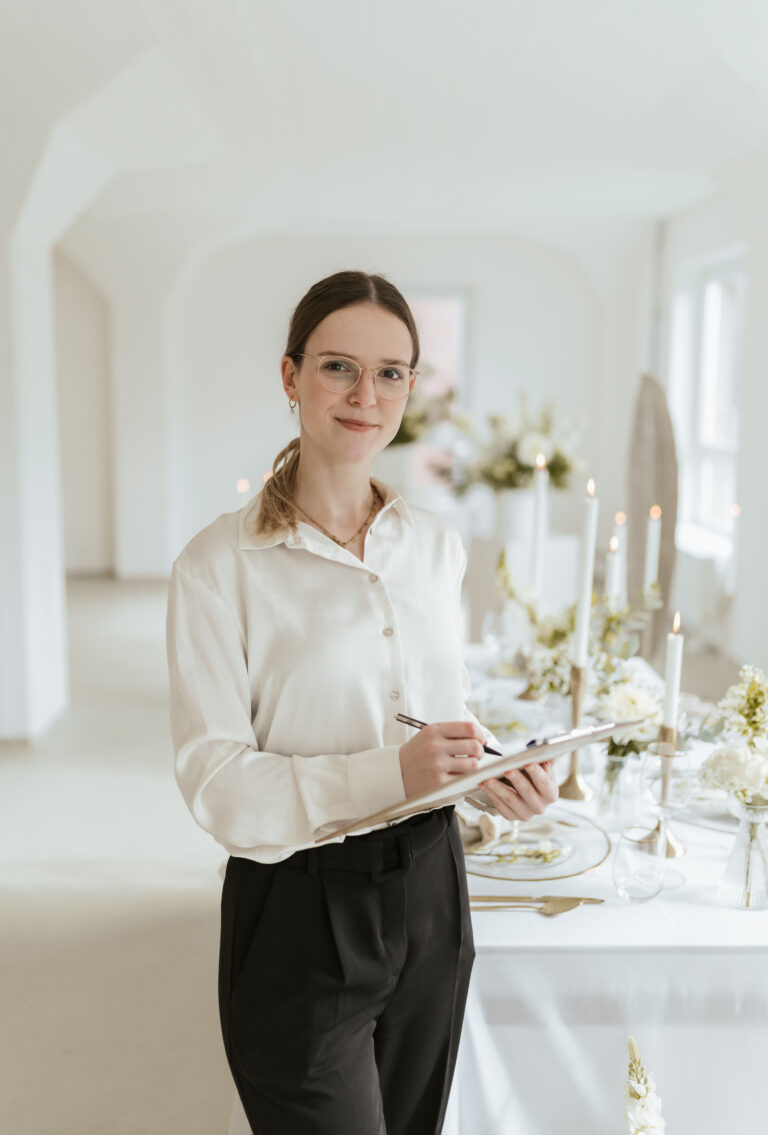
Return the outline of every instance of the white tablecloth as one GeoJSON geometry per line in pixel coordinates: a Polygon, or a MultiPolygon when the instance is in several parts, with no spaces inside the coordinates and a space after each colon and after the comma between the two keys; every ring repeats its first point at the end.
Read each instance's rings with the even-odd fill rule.
{"type": "MultiPolygon", "coordinates": [[[[470,876],[470,891],[489,894],[574,894],[604,898],[604,904],[583,907],[551,919],[526,911],[474,913],[476,958],[444,1135],[615,1135],[623,1130],[623,1096],[627,1066],[627,1036],[634,1035],[647,1068],[655,1076],[669,1135],[762,1135],[766,1131],[762,1085],[768,1054],[768,912],[741,911],[721,905],[716,892],[734,836],[676,821],[671,825],[688,846],[687,856],[669,863],[687,877],[686,885],[644,904],[627,904],[618,897],[612,885],[612,855],[597,869],[570,879],[533,884],[470,876]]],[[[567,716],[567,704],[509,703],[525,682],[473,681],[474,691],[492,718],[525,717],[538,737],[558,730],[567,716]]],[[[249,1127],[236,1098],[229,1135],[249,1135],[249,1127]]],[[[661,681],[641,660],[635,660],[638,673],[647,681],[661,681]]],[[[483,657],[483,647],[466,650],[470,670],[483,657]]],[[[594,815],[594,805],[562,804],[594,815]]]]}
{"type": "MultiPolygon", "coordinates": [[[[604,905],[583,907],[551,919],[526,911],[474,913],[477,955],[444,1135],[552,1135],[564,1131],[610,1135],[622,1130],[627,1036],[634,1035],[647,1066],[655,1077],[670,1135],[762,1135],[766,1129],[762,1083],[768,1050],[768,912],[746,912],[724,907],[717,902],[716,889],[733,837],[677,822],[674,826],[688,846],[688,854],[673,864],[687,876],[687,884],[645,904],[626,904],[616,896],[611,880],[611,858],[589,874],[538,886],[538,893],[588,895],[605,898],[604,905]]],[[[536,893],[527,885],[469,876],[472,893],[536,893]]]]}
{"type": "MultiPolygon", "coordinates": [[[[533,885],[469,876],[471,893],[582,894],[604,898],[603,905],[582,907],[550,920],[530,911],[473,913],[477,953],[444,1135],[616,1135],[622,1128],[627,1036],[634,1035],[647,1068],[655,1077],[670,1135],[765,1135],[763,1081],[768,1053],[768,912],[744,912],[718,904],[716,889],[733,837],[678,822],[673,825],[688,846],[688,855],[672,864],[688,878],[685,885],[644,904],[625,904],[615,893],[611,879],[611,858],[594,871],[571,879],[533,885]]],[[[234,1103],[229,1135],[251,1135],[238,1100],[234,1103]]]]}

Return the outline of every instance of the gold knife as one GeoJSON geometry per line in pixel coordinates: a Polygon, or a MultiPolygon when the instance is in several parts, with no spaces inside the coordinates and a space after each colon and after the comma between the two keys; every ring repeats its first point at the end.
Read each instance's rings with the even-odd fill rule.
{"type": "Polygon", "coordinates": [[[545,902],[557,898],[578,898],[580,902],[597,904],[604,903],[603,899],[599,898],[579,896],[557,895],[523,896],[511,894],[499,895],[471,894],[470,899],[471,903],[480,902],[511,902],[515,903],[528,902],[545,902]]]}

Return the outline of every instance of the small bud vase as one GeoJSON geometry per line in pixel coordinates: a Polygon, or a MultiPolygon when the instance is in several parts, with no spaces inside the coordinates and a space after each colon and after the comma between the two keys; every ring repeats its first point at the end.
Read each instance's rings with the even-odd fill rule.
{"type": "Polygon", "coordinates": [[[634,754],[627,755],[607,755],[603,777],[598,793],[597,822],[609,831],[619,831],[635,822],[638,809],[639,777],[640,762],[634,754]]]}
{"type": "Polygon", "coordinates": [[[765,909],[768,905],[768,800],[757,796],[747,805],[731,795],[729,799],[729,809],[740,821],[734,843],[718,893],[723,900],[731,905],[744,909],[765,909]]]}

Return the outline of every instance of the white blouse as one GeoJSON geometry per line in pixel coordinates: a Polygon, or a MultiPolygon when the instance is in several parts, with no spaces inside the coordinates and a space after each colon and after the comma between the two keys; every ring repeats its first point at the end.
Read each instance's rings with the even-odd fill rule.
{"type": "Polygon", "coordinates": [[[303,521],[295,531],[265,537],[254,532],[259,496],[238,512],[224,514],[190,540],[173,564],[167,611],[167,646],[176,779],[192,815],[230,854],[275,863],[338,827],[405,799],[398,750],[415,732],[394,719],[399,711],[430,722],[474,719],[465,709],[466,674],[461,655],[459,596],[467,558],[458,532],[441,517],[407,503],[386,486],[376,481],[385,501],[365,538],[364,562],[303,521]]]}

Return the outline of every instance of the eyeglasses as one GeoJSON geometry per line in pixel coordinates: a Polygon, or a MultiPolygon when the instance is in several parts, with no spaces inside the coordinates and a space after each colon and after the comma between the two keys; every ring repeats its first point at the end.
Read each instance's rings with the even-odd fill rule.
{"type": "Polygon", "coordinates": [[[316,359],[316,373],[321,386],[330,393],[348,393],[358,384],[364,372],[371,369],[374,373],[374,383],[377,395],[386,400],[397,401],[407,397],[410,390],[410,380],[420,372],[402,364],[391,364],[377,368],[361,367],[355,360],[339,355],[298,353],[295,357],[308,357],[316,359]]]}

